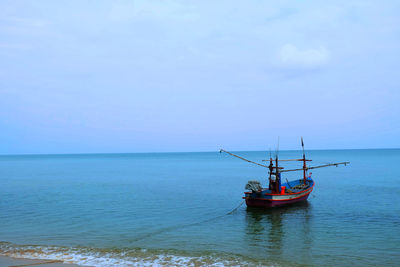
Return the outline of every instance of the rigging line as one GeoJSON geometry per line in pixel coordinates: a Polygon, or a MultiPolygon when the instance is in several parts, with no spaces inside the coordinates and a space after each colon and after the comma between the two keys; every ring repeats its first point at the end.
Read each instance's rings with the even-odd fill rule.
{"type": "Polygon", "coordinates": [[[332,162],[329,162],[317,160],[313,160],[313,163],[316,164],[332,164],[332,162]]]}

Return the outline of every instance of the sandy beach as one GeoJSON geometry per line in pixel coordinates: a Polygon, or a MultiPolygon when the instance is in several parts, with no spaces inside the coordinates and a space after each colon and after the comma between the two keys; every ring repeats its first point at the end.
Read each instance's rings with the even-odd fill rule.
{"type": "Polygon", "coordinates": [[[81,265],[72,264],[68,264],[51,260],[28,259],[20,259],[4,256],[0,256],[0,266],[9,267],[35,266],[56,267],[78,267],[81,265]]]}

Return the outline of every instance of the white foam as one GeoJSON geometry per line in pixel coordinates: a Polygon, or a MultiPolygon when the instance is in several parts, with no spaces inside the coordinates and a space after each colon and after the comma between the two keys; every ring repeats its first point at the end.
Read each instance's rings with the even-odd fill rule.
{"type": "Polygon", "coordinates": [[[18,258],[59,260],[65,263],[71,263],[86,266],[96,266],[100,267],[119,266],[198,266],[250,266],[261,265],[245,261],[238,257],[230,257],[227,259],[216,255],[204,256],[187,256],[175,255],[163,252],[150,252],[145,249],[136,249],[119,251],[111,250],[84,248],[72,248],[52,246],[43,246],[13,245],[9,243],[0,243],[0,254],[3,255],[18,258]]]}

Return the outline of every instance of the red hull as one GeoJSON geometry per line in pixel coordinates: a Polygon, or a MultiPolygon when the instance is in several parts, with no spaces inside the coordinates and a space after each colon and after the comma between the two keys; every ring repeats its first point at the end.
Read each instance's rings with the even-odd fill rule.
{"type": "Polygon", "coordinates": [[[312,190],[308,193],[298,198],[291,199],[285,200],[280,200],[262,199],[246,198],[246,205],[249,207],[274,207],[292,204],[303,201],[307,200],[312,190]]]}

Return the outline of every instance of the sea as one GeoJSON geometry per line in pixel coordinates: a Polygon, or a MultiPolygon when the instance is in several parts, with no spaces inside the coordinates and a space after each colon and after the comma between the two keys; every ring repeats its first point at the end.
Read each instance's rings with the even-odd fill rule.
{"type": "MultiPolygon", "coordinates": [[[[315,182],[314,190],[307,201],[296,205],[269,209],[248,209],[242,198],[247,180],[259,180],[263,186],[267,185],[268,169],[241,160],[220,152],[188,153],[90,154],[62,155],[0,155],[0,255],[22,258],[55,259],[86,266],[400,266],[400,149],[368,149],[362,150],[306,150],[307,157],[313,160],[310,165],[349,161],[349,165],[314,169],[312,176],[315,182]]],[[[259,164],[271,154],[265,151],[247,152],[234,152],[259,164]]],[[[302,157],[302,151],[278,151],[280,159],[302,157]]],[[[302,178],[302,172],[283,173],[283,181],[302,178]]],[[[287,162],[286,168],[301,167],[301,163],[287,162]]]]}

